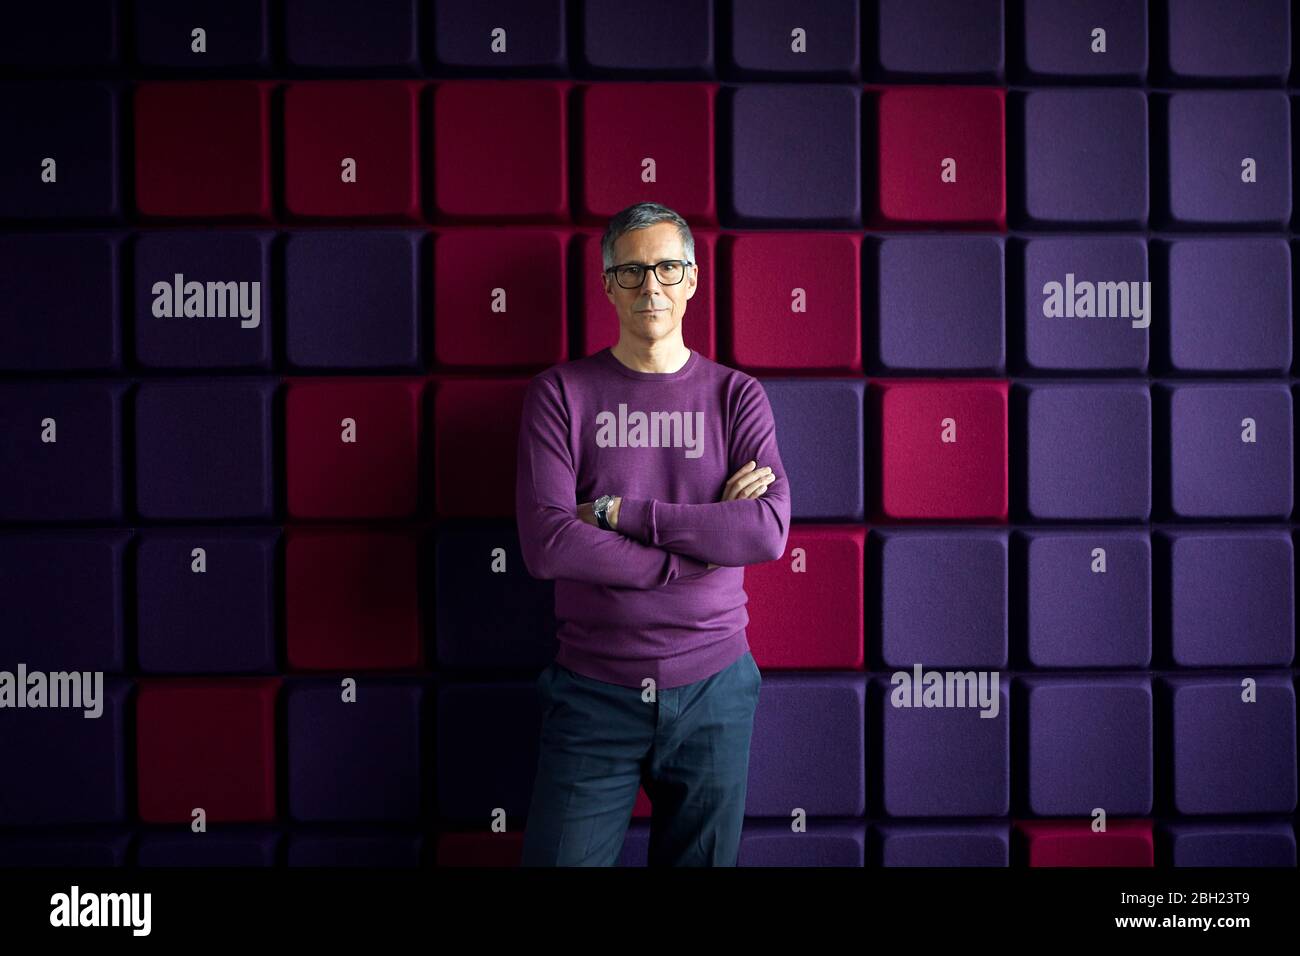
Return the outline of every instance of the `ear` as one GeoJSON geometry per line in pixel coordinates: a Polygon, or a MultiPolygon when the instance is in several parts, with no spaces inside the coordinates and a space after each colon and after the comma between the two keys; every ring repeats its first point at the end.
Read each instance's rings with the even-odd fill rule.
{"type": "Polygon", "coordinates": [[[688,290],[686,296],[687,300],[691,299],[696,292],[698,279],[698,273],[699,267],[697,263],[689,267],[688,275],[685,281],[688,283],[688,290]]]}

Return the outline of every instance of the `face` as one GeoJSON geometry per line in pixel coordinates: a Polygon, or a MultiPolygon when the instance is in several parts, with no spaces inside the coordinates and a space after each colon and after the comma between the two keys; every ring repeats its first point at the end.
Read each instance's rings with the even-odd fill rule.
{"type": "MultiPolygon", "coordinates": [[[[634,290],[620,287],[612,273],[602,273],[602,280],[607,297],[616,308],[623,337],[650,343],[678,335],[688,300],[696,293],[699,266],[691,265],[680,282],[674,285],[662,285],[653,269],[646,271],[642,285],[634,290]]],[[[651,266],[665,259],[686,260],[686,256],[679,232],[673,223],[663,222],[646,228],[630,230],[616,240],[612,265],[639,264],[651,266]]]]}

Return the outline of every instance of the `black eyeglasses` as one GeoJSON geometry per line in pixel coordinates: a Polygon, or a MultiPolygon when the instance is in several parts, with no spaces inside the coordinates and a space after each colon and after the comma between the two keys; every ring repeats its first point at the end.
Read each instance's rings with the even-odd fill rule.
{"type": "MultiPolygon", "coordinates": [[[[647,272],[651,267],[641,264],[625,264],[606,268],[604,272],[613,272],[619,286],[626,289],[635,289],[643,285],[647,272]]],[[[663,285],[675,285],[681,282],[686,273],[687,267],[696,264],[690,261],[673,259],[658,262],[653,267],[657,280],[663,285]]]]}

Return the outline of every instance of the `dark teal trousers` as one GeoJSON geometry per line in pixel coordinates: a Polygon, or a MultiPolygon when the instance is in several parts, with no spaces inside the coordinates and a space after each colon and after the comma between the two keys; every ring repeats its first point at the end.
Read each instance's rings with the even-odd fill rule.
{"type": "Polygon", "coordinates": [[[657,692],[657,700],[644,701],[642,688],[615,685],[577,674],[553,662],[537,680],[542,716],[539,761],[524,834],[523,866],[612,866],[618,861],[640,785],[644,786],[653,806],[648,862],[649,866],[735,866],[743,822],[753,720],[763,678],[748,650],[730,666],[702,681],[657,692]]]}

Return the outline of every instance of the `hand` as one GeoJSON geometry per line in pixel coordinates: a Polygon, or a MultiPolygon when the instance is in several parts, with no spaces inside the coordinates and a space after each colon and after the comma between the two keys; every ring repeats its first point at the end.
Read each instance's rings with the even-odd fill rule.
{"type": "Polygon", "coordinates": [[[755,499],[763,494],[776,477],[770,467],[756,468],[756,461],[751,460],[734,473],[725,486],[721,501],[748,499],[755,499]]]}
{"type": "Polygon", "coordinates": [[[583,521],[594,526],[600,527],[594,513],[594,502],[580,503],[577,507],[577,516],[583,521]]]}

